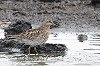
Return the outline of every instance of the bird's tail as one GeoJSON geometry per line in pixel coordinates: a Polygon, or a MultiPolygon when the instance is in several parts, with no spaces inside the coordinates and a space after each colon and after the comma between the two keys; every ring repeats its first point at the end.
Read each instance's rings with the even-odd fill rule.
{"type": "Polygon", "coordinates": [[[6,34],[5,39],[18,39],[19,37],[19,35],[7,35],[6,34]]]}

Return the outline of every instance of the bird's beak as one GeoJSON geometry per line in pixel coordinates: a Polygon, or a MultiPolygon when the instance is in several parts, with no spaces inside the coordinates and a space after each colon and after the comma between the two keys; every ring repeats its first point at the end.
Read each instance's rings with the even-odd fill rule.
{"type": "Polygon", "coordinates": [[[52,20],[52,25],[55,25],[53,21],[52,20]]]}
{"type": "Polygon", "coordinates": [[[53,21],[50,21],[51,25],[55,25],[53,21]]]}
{"type": "Polygon", "coordinates": [[[11,24],[11,22],[0,22],[0,25],[9,24],[11,24]]]}

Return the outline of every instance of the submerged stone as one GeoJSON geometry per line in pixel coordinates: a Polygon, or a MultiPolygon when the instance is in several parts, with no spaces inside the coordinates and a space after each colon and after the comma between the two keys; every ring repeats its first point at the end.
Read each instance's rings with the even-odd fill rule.
{"type": "Polygon", "coordinates": [[[61,0],[40,0],[38,1],[45,2],[61,2],[61,0]]]}
{"type": "Polygon", "coordinates": [[[97,7],[99,6],[100,8],[100,0],[91,0],[91,4],[94,6],[98,6],[97,7]]]}
{"type": "Polygon", "coordinates": [[[11,49],[14,48],[21,50],[17,53],[28,54],[29,52],[28,50],[29,46],[31,47],[30,51],[31,54],[36,54],[36,52],[34,48],[36,48],[36,49],[39,55],[40,54],[49,54],[62,55],[63,53],[63,55],[67,53],[65,52],[69,49],[63,44],[54,44],[48,43],[41,45],[33,46],[32,48],[30,45],[27,45],[24,43],[20,43],[16,41],[12,40],[1,39],[0,42],[0,47],[3,47],[1,48],[0,48],[0,52],[4,52],[13,53],[11,54],[16,53],[11,49]]]}
{"type": "MultiPolygon", "coordinates": [[[[40,54],[45,54],[56,53],[60,53],[64,52],[65,54],[65,50],[68,50],[66,46],[63,44],[55,44],[45,43],[47,44],[39,45],[32,47],[31,47],[30,51],[31,49],[30,53],[36,54],[36,51],[33,49],[36,48],[37,52],[40,54]]],[[[29,45],[24,45],[21,50],[25,53],[29,53],[28,52],[29,45]]]]}
{"type": "Polygon", "coordinates": [[[78,35],[78,38],[79,42],[84,42],[82,41],[88,40],[88,36],[83,34],[79,34],[81,35],[78,35]]]}

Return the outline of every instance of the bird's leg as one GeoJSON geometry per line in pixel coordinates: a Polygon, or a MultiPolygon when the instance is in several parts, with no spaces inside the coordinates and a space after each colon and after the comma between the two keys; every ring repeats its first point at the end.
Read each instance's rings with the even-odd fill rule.
{"type": "Polygon", "coordinates": [[[35,51],[37,55],[38,53],[35,45],[34,48],[35,51]]]}
{"type": "MultiPolygon", "coordinates": [[[[31,49],[30,51],[31,47],[29,45],[28,52],[28,53],[30,57],[30,53],[31,49]]],[[[34,47],[34,49],[36,53],[37,55],[38,53],[36,47],[34,47]]]]}
{"type": "Polygon", "coordinates": [[[28,51],[29,57],[30,55],[30,51],[31,47],[29,45],[28,51]]]}

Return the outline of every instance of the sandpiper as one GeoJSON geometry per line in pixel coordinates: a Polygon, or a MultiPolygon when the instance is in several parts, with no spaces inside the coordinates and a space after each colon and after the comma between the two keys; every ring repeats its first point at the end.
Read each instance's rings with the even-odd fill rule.
{"type": "MultiPolygon", "coordinates": [[[[16,40],[17,38],[17,40],[25,43],[31,46],[41,45],[45,43],[48,39],[50,32],[50,26],[54,24],[53,23],[52,21],[46,21],[48,22],[41,24],[43,25],[36,29],[30,29],[25,32],[23,32],[17,35],[7,35],[6,38],[8,39],[12,38],[16,40]]],[[[29,48],[29,55],[30,53],[30,46],[29,48]]],[[[34,48],[35,50],[37,49],[35,48],[34,48]]],[[[37,50],[36,52],[38,53],[37,50]]]]}

